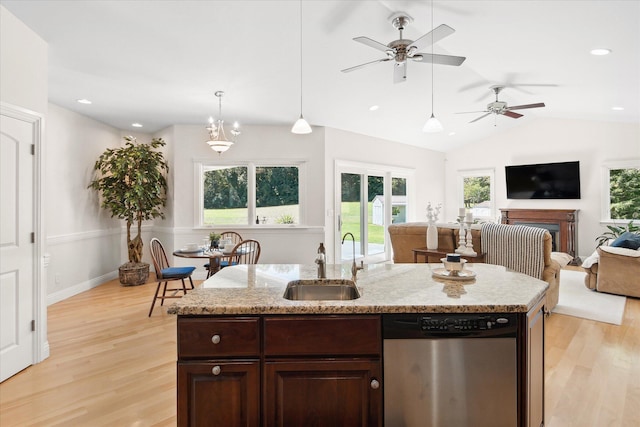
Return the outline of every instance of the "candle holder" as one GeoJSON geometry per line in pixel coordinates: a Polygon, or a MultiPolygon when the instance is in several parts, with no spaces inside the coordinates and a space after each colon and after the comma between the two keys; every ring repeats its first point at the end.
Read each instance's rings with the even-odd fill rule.
{"type": "Polygon", "coordinates": [[[458,217],[460,225],[459,235],[458,248],[454,252],[463,254],[466,250],[465,230],[464,225],[464,215],[459,215],[458,217]]]}
{"type": "Polygon", "coordinates": [[[477,253],[474,251],[473,246],[472,240],[471,225],[473,224],[473,220],[468,221],[464,221],[467,226],[466,241],[466,246],[464,252],[461,252],[465,255],[473,256],[477,256],[477,253]]]}

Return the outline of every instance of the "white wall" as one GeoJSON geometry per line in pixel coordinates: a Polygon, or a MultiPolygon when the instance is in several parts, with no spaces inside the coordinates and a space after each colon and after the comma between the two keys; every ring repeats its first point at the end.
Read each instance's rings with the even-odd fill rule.
{"type": "Polygon", "coordinates": [[[0,6],[0,50],[1,54],[0,69],[0,99],[5,102],[45,115],[47,110],[48,88],[48,63],[47,44],[38,36],[7,10],[4,6],[0,6]]]}
{"type": "Polygon", "coordinates": [[[558,119],[539,119],[520,127],[497,134],[492,138],[474,142],[460,149],[449,151],[447,155],[445,180],[447,200],[445,215],[447,219],[454,219],[459,203],[457,197],[457,171],[469,169],[495,168],[496,208],[579,209],[578,220],[578,253],[583,259],[592,253],[595,247],[595,237],[605,231],[605,226],[600,222],[601,196],[601,166],[604,161],[640,158],[640,124],[617,123],[558,119]],[[581,187],[581,200],[510,200],[506,198],[505,166],[509,165],[572,161],[580,161],[581,187]]]}
{"type": "Polygon", "coordinates": [[[106,149],[120,146],[123,141],[119,130],[53,104],[49,104],[48,125],[46,130],[47,154],[45,165],[45,191],[47,196],[44,214],[47,233],[47,246],[50,257],[48,273],[48,300],[52,303],[111,279],[126,256],[126,245],[122,242],[122,221],[111,218],[108,212],[100,208],[97,192],[87,187],[93,177],[93,165],[101,153],[106,149]]]}

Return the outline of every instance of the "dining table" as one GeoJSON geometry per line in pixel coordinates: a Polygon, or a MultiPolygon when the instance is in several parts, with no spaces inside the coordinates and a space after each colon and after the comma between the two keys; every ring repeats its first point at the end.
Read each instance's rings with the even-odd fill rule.
{"type": "Polygon", "coordinates": [[[225,253],[219,249],[206,249],[200,248],[191,250],[183,248],[173,252],[173,255],[182,258],[188,258],[209,259],[209,271],[207,277],[209,277],[219,271],[221,267],[221,261],[226,258],[229,260],[229,264],[231,264],[231,252],[225,253]]]}

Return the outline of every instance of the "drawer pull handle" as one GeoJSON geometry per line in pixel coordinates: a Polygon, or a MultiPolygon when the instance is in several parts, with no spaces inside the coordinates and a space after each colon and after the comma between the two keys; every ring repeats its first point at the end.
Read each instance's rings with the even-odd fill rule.
{"type": "Polygon", "coordinates": [[[220,343],[221,339],[221,337],[217,334],[212,336],[211,340],[213,344],[217,344],[220,343]]]}
{"type": "Polygon", "coordinates": [[[378,381],[375,379],[373,379],[370,384],[371,388],[375,390],[379,389],[380,385],[379,381],[378,381]]]}
{"type": "Polygon", "coordinates": [[[212,368],[212,374],[217,376],[218,375],[221,373],[221,369],[219,365],[218,367],[217,365],[212,368]]]}

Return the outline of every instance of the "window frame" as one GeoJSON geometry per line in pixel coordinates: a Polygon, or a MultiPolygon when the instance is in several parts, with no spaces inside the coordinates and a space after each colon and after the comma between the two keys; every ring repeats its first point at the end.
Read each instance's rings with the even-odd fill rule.
{"type": "Polygon", "coordinates": [[[275,228],[284,227],[289,228],[302,227],[306,227],[306,197],[307,161],[303,160],[298,160],[288,159],[283,160],[245,161],[232,161],[222,162],[214,160],[194,160],[194,185],[195,193],[194,197],[196,209],[194,213],[194,221],[195,227],[204,229],[216,227],[216,225],[208,224],[204,224],[204,172],[207,167],[247,167],[247,223],[225,224],[226,227],[241,228],[254,226],[255,227],[268,227],[275,228]],[[298,195],[299,213],[300,217],[297,224],[263,224],[257,225],[252,220],[256,215],[256,169],[262,167],[298,167],[298,195]]]}
{"type": "Polygon", "coordinates": [[[601,218],[600,223],[604,225],[631,221],[635,224],[640,224],[640,220],[632,220],[615,218],[611,218],[610,195],[610,171],[620,169],[640,169],[640,158],[634,159],[607,161],[602,164],[601,173],[601,218]]]}
{"type": "Polygon", "coordinates": [[[465,207],[464,198],[464,180],[465,178],[489,176],[490,180],[490,216],[482,216],[474,217],[474,219],[485,220],[494,220],[497,216],[495,194],[495,168],[485,168],[481,169],[477,169],[457,170],[457,195],[458,207],[465,207]]]}

